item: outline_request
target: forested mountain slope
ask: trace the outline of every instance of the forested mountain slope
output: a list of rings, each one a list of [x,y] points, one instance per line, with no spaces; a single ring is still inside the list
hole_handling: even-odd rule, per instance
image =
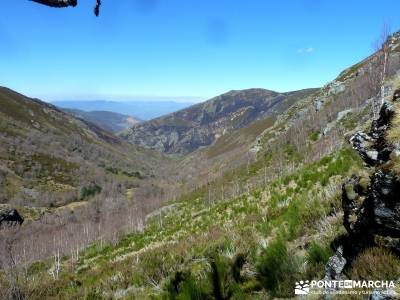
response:
[[[53,106],[36,99],[31,99],[6,88],[0,88],[0,161],[1,171],[0,184],[2,184],[0,202],[34,206],[57,206],[79,200],[81,189],[85,186],[95,182],[100,185],[111,175],[116,172],[123,174],[128,178],[149,176],[154,173],[152,168],[163,163],[158,154],[132,146],[96,125],[92,123],[77,119],[59,110]]]

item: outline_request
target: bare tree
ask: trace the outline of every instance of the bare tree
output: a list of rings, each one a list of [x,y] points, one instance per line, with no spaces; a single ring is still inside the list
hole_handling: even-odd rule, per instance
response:
[[[388,40],[391,34],[390,26],[388,22],[384,22],[381,31],[379,38],[375,41],[373,45],[374,49],[377,53],[378,60],[379,74],[380,95],[373,102],[373,108],[374,118],[376,118],[379,113],[380,108],[384,101],[385,93],[385,89],[384,82],[386,77],[388,60],[389,55],[390,47]]]

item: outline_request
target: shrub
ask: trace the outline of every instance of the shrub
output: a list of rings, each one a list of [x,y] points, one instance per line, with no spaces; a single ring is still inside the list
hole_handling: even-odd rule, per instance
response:
[[[95,184],[91,184],[91,185],[83,187],[81,190],[80,195],[80,199],[82,200],[93,196],[101,192],[102,190],[102,189],[99,185]]]
[[[310,134],[309,139],[314,142],[318,140],[320,133],[319,131],[315,132],[314,132]]]
[[[309,264],[326,264],[329,259],[333,254],[333,252],[330,248],[329,246],[322,246],[316,242],[314,240],[309,247],[307,251],[307,260]]]
[[[271,292],[272,296],[277,297],[289,297],[293,296],[293,284],[296,280],[299,274],[299,269],[300,265],[297,257],[288,251],[286,243],[283,239],[279,238],[277,240],[270,244],[260,258],[257,267],[259,275],[259,280],[265,289]]]
[[[244,279],[240,274],[243,266],[246,261],[246,257],[242,254],[238,254],[235,258],[232,259],[216,254],[208,260],[210,268],[205,277],[195,279],[190,272],[183,272],[179,271],[175,273],[166,286],[167,295],[168,295],[167,299],[176,300],[180,299],[184,300],[199,299],[215,299],[219,300],[238,299],[244,299],[244,292],[241,285]],[[248,290],[254,287],[253,286],[247,285]]]
[[[333,251],[331,250],[329,246],[325,246],[321,245],[314,241],[311,244],[307,250],[306,257],[307,263],[306,274],[305,278],[312,279],[320,278],[324,276],[325,266],[329,258],[333,255]]]
[[[397,279],[400,273],[400,260],[396,256],[386,249],[377,247],[373,247],[366,250],[360,254],[358,256],[353,262],[351,266],[350,274],[350,278],[354,280],[392,280]]]
[[[178,299],[187,300],[196,300],[207,299],[207,294],[204,287],[198,282],[193,277],[190,272],[186,272],[178,271],[174,275],[168,283],[167,282],[166,288],[167,294],[165,298],[171,300],[180,300]]]

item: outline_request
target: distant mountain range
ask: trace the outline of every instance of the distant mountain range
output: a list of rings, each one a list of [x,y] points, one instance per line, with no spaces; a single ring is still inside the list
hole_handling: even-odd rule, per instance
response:
[[[165,101],[158,100],[156,101],[136,101],[124,102],[101,100],[92,100],[88,101],[84,100],[76,100],[70,101],[67,100],[63,101],[55,101],[51,103],[60,108],[77,109],[85,111],[108,111],[128,115],[141,120],[148,120],[162,116],[193,105],[191,102],[176,102],[171,100]]]
[[[89,111],[89,112],[77,109],[63,109],[63,111],[70,113],[76,117],[95,124],[100,127],[104,129],[114,133],[118,133],[123,131],[127,129],[140,122],[140,120],[131,116],[126,115],[113,112],[105,111]]]

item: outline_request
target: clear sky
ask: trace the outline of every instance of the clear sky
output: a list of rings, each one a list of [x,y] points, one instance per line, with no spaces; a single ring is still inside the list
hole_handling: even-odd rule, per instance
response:
[[[394,0],[228,0],[103,0],[100,18],[96,18],[92,11],[94,0],[79,0],[77,8],[59,9],[50,8],[25,0],[0,0],[0,85],[6,86],[28,95],[48,100],[75,99],[108,99],[113,100],[151,97],[195,97],[208,98],[233,89],[260,87],[280,91],[286,91],[321,86],[336,77],[340,71],[372,53],[371,44],[378,35],[384,21],[389,21],[393,30],[400,30],[400,0]]]

